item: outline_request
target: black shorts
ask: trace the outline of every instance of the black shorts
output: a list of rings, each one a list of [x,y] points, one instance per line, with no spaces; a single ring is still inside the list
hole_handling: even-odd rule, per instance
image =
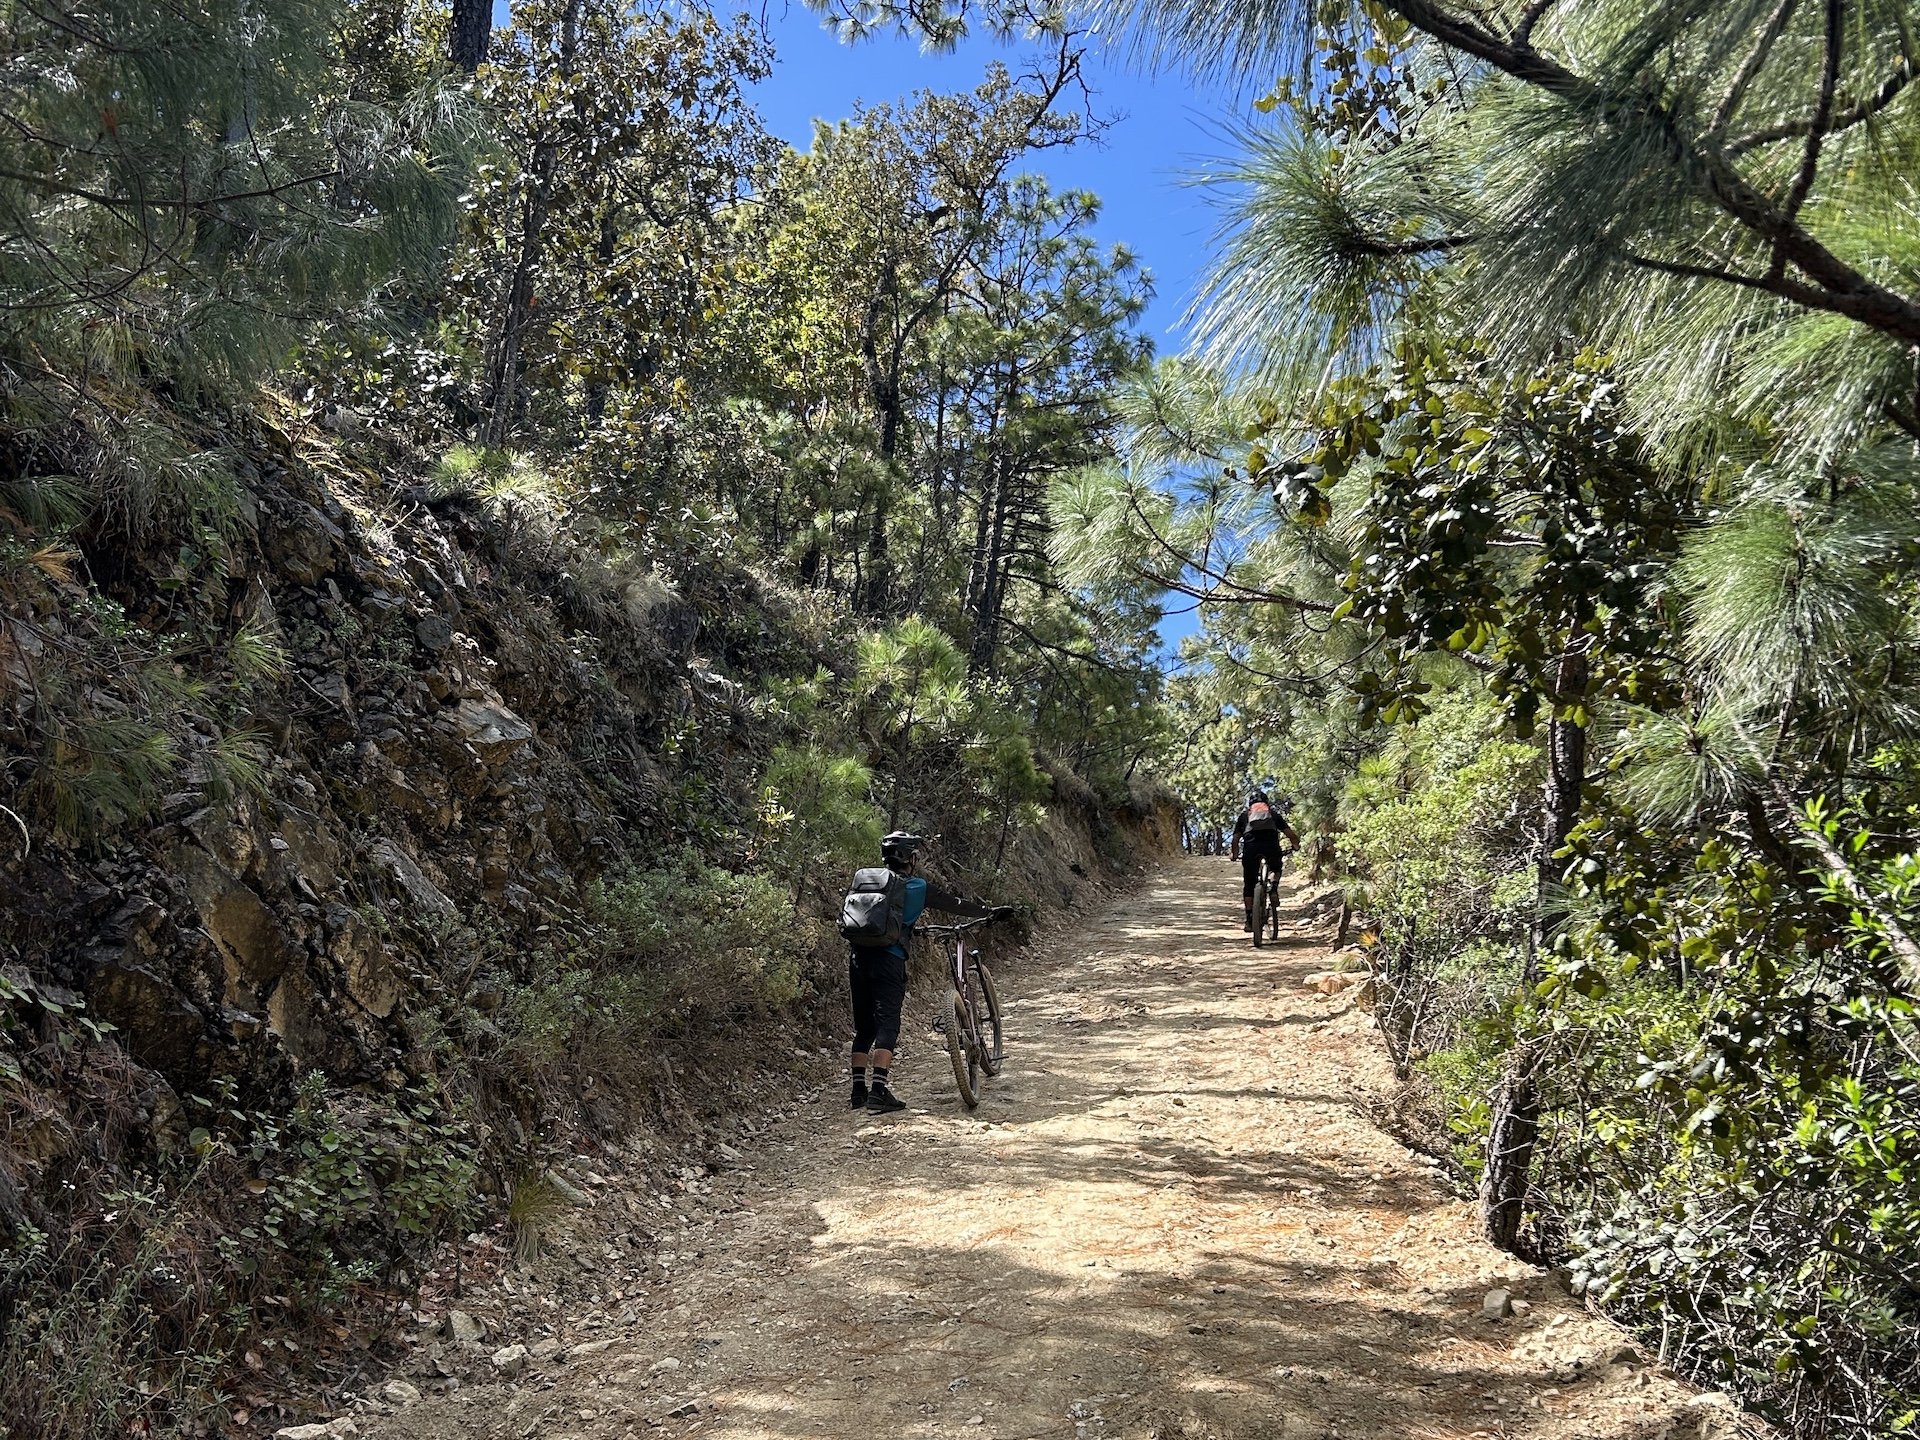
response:
[[[1250,900],[1254,893],[1264,861],[1277,873],[1281,865],[1281,833],[1277,831],[1250,832],[1242,839],[1241,860],[1243,869],[1244,897]]]
[[[852,1053],[863,1054],[875,1049],[896,1050],[907,983],[906,959],[888,949],[853,948],[849,957],[849,978],[855,1029]]]

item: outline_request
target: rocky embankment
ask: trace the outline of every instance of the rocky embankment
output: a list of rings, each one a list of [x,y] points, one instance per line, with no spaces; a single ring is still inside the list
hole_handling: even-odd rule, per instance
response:
[[[180,556],[103,547],[87,563],[111,577],[125,614],[91,620],[49,581],[49,601],[0,625],[0,679],[25,717],[68,651],[105,654],[104,630],[252,638],[252,672],[178,644],[163,668],[184,716],[172,779],[110,830],[52,826],[46,755],[7,774],[25,788],[3,797],[31,840],[0,855],[0,1078],[0,1237],[27,1258],[0,1276],[0,1315],[97,1278],[90,1253],[146,1266],[138,1343],[221,1345],[214,1311],[272,1302],[287,1322],[350,1302],[361,1286],[414,1284],[437,1244],[506,1202],[517,1176],[538,1175],[574,1126],[619,1136],[644,1114],[686,1116],[673,1053],[617,1085],[579,1074],[535,1094],[471,1063],[502,1040],[498,1009],[542,957],[566,953],[595,880],[751,824],[758,773],[776,737],[749,697],[759,681],[845,663],[805,610],[721,559],[672,583],[636,556],[611,562],[561,538],[524,508],[390,482],[321,431],[267,432],[244,465],[229,538],[208,538],[193,585],[178,585]],[[1114,828],[1064,780],[1054,820],[1020,852],[1030,893],[1102,866],[1089,826]],[[839,999],[825,960],[758,1041],[779,1057],[839,1019]],[[295,1223],[330,1239],[298,1294],[261,1260]],[[70,680],[94,713],[126,707],[127,676],[76,666]],[[343,1116],[370,1114],[350,1163],[331,1159]],[[295,1133],[315,1151],[282,1164],[272,1148]],[[681,1034],[679,1061],[697,1065],[705,1036]],[[128,1218],[156,1205],[170,1217],[160,1232]],[[203,1190],[182,1202],[178,1182],[199,1163]],[[156,1307],[178,1333],[153,1334]]]

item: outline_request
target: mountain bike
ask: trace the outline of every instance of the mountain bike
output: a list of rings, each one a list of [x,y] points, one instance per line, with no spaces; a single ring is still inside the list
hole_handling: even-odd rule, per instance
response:
[[[1262,947],[1268,938],[1279,942],[1279,886],[1284,858],[1290,851],[1282,849],[1277,858],[1262,866],[1262,872],[1255,886],[1252,936],[1255,948]]]
[[[966,932],[990,921],[984,918],[962,924],[921,926],[921,932],[953,941],[949,961],[949,987],[940,1016],[957,1088],[967,1109],[978,1107],[982,1078],[998,1074],[1004,1058],[1004,1040],[1000,1002],[991,972],[982,960],[979,950],[969,945]]]

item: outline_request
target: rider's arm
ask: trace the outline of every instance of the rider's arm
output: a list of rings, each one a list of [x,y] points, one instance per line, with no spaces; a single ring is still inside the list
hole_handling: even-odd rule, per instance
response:
[[[1248,811],[1244,808],[1237,817],[1234,825],[1230,850],[1230,858],[1238,860],[1248,820]]]
[[[1283,815],[1279,819],[1280,826],[1291,845],[1298,849],[1301,842],[1297,833]]]
[[[958,916],[977,918],[988,918],[996,913],[996,908],[981,901],[948,892],[928,881],[926,891],[926,908]]]

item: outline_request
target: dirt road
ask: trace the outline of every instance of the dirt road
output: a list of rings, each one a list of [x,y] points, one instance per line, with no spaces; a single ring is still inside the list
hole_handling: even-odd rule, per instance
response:
[[[442,1395],[452,1344],[434,1346],[406,1384],[358,1420],[361,1432],[397,1440],[624,1437],[964,1436],[982,1440],[1360,1437],[1624,1440],[1733,1434],[1735,1417],[1722,1396],[1698,1396],[1633,1356],[1620,1332],[1586,1315],[1550,1282],[1478,1242],[1470,1210],[1365,1117],[1364,1101],[1392,1083],[1365,1011],[1299,983],[1325,963],[1325,937],[1295,926],[1280,947],[1256,952],[1238,932],[1234,874],[1224,861],[1180,861],[1068,940],[1008,970],[1009,1064],[977,1112],[963,1112],[924,1016],[908,1017],[913,1041],[898,1082],[914,1109],[884,1120],[849,1113],[837,1080],[782,1122],[740,1141],[725,1170],[683,1194],[595,1192],[605,1221],[573,1261],[597,1302],[590,1322],[518,1287],[530,1308],[464,1352],[473,1379]],[[1524,1313],[1486,1319],[1482,1302],[1492,1286],[1510,1286]]]

